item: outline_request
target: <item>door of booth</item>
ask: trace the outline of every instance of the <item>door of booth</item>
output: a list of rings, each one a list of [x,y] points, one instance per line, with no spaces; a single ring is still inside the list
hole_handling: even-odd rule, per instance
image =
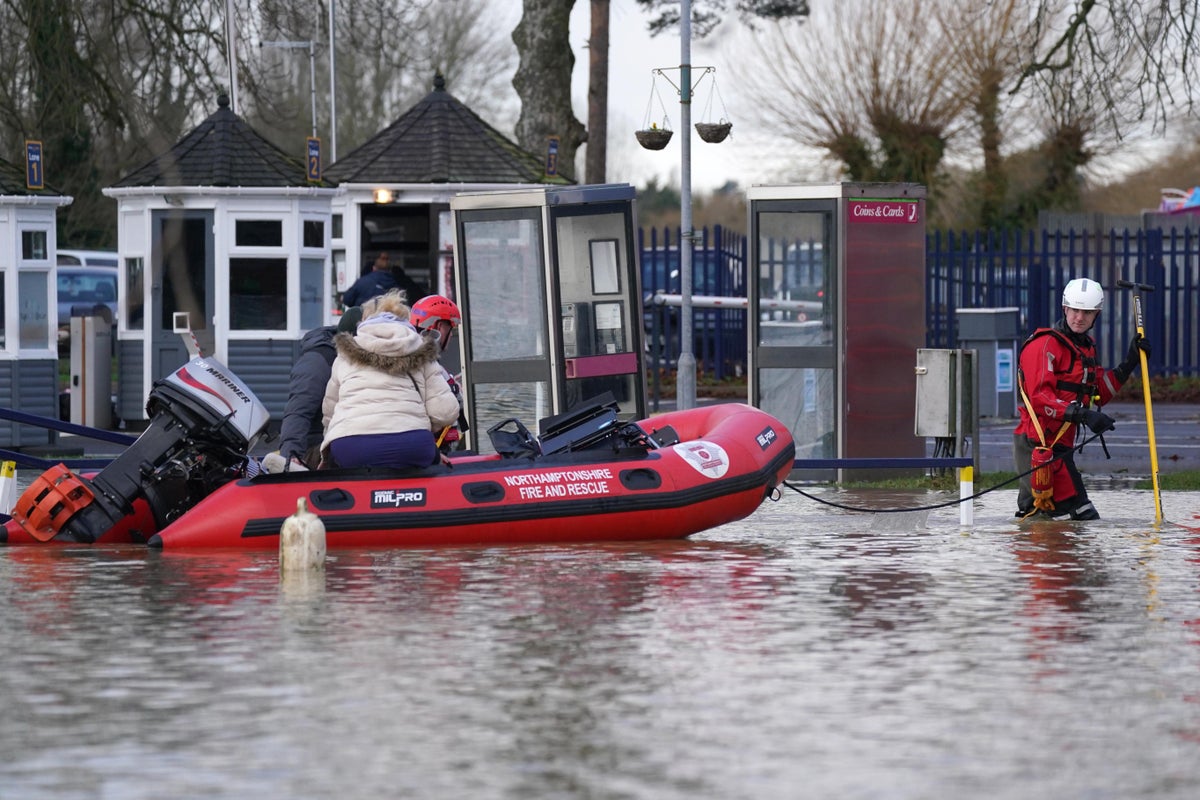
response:
[[[214,354],[216,337],[211,322],[215,305],[215,266],[213,240],[213,210],[170,210],[153,214],[154,223],[151,268],[150,311],[144,316],[151,341],[151,381],[166,377],[189,360],[187,342],[179,333],[189,331],[204,354]]]
[[[749,312],[752,325],[748,325],[751,369],[749,384],[751,403],[775,415],[793,434],[799,459],[834,458],[837,454],[838,427],[836,366],[837,296],[836,266],[838,254],[835,218],[837,204],[835,199],[783,200],[752,201],[750,251]],[[810,477],[829,478],[830,472],[822,471]]]
[[[464,319],[460,341],[467,412],[473,428],[469,446],[482,452],[490,451],[486,428],[514,417],[532,429],[539,420],[570,410],[584,402],[610,393],[623,419],[644,418],[646,409],[642,354],[640,285],[632,229],[634,189],[626,184],[462,194],[452,200],[456,234],[455,257],[457,297]]]

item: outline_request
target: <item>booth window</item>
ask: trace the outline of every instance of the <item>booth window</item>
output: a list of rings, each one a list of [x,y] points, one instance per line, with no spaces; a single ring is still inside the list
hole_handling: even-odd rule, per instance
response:
[[[300,282],[300,300],[299,309],[301,330],[310,330],[323,325],[325,320],[324,297],[325,262],[323,258],[301,258],[299,274]]]
[[[22,349],[45,348],[50,347],[49,310],[49,280],[48,271],[36,270],[18,272],[18,297],[19,345]]]
[[[343,214],[333,214],[331,221],[331,234],[332,238],[337,239],[343,238]]]
[[[618,239],[594,239],[589,242],[592,285],[593,294],[616,294],[620,292],[618,261]]]
[[[48,259],[47,244],[47,232],[43,230],[23,230],[22,235],[22,259],[40,261]]]
[[[125,309],[126,330],[144,330],[144,262],[142,257],[130,257],[125,259],[126,278]]]
[[[283,243],[282,226],[282,221],[277,219],[238,219],[235,224],[235,245],[239,247],[281,247]]]
[[[303,238],[302,245],[305,248],[320,249],[325,247],[324,224],[323,220],[309,219],[303,220]]]
[[[287,326],[287,258],[231,258],[229,296],[230,326],[231,330],[285,330]]]

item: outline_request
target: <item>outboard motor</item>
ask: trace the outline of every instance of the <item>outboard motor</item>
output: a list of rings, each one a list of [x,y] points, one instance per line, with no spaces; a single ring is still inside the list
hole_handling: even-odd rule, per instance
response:
[[[198,357],[154,384],[145,407],[151,422],[143,434],[110,464],[90,479],[74,474],[63,463],[49,469],[29,486],[13,508],[12,516],[35,540],[89,543],[97,541],[119,521],[134,512],[132,502],[139,497],[146,499],[160,530],[225,483],[243,474],[248,452],[265,430],[270,414],[247,387],[214,358]]]

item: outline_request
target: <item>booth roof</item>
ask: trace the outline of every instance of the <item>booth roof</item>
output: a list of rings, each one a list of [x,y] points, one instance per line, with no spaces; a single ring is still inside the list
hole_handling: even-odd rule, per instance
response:
[[[0,158],[0,196],[22,196],[26,195],[39,196],[58,196],[62,194],[48,184],[42,189],[27,189],[25,170],[12,163]]]
[[[230,109],[228,96],[219,95],[218,110],[203,121],[181,139],[169,150],[136,169],[114,184],[114,188],[166,186],[178,187],[197,186],[260,187],[331,186],[331,182],[309,183],[303,160],[288,155],[259,134]]]
[[[407,184],[469,183],[476,184],[570,184],[574,182],[560,176],[546,176],[544,159],[526,151],[485,122],[474,112],[446,91],[443,75],[436,74],[432,91],[389,126],[327,169],[327,176],[338,183]]]

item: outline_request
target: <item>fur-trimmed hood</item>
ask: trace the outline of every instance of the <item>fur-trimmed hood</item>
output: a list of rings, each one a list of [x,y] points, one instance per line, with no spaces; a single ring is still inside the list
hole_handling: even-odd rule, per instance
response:
[[[359,326],[358,334],[338,333],[333,340],[340,357],[352,364],[364,366],[393,375],[403,375],[420,369],[438,359],[439,349],[436,337],[419,333],[409,324],[401,322]]]

